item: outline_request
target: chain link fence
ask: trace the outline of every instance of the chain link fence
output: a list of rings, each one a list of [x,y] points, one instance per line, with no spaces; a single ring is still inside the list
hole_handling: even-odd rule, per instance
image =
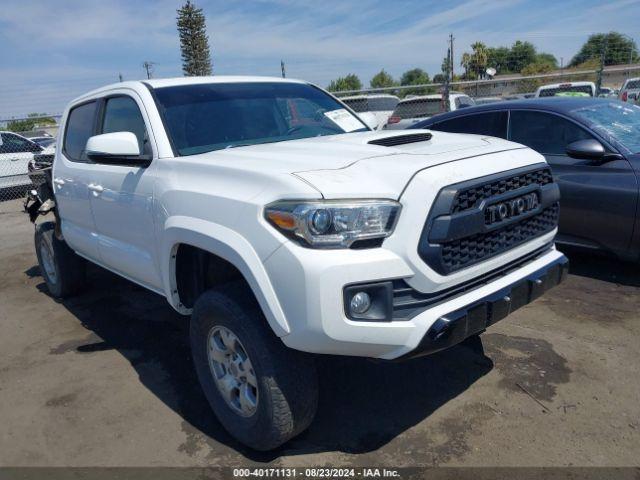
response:
[[[627,80],[636,78],[635,82],[640,84],[640,64],[630,64],[591,69],[579,69],[560,71],[534,75],[507,75],[484,79],[435,83],[331,92],[358,112],[374,112],[380,122],[379,129],[402,129],[418,121],[440,113],[470,106],[508,100],[514,100],[538,97],[563,96],[586,97],[596,96],[616,99],[621,96],[620,90]],[[625,94],[624,100],[634,103],[640,101],[640,95],[632,92],[628,98]],[[632,87],[636,84],[632,81],[626,84]]]

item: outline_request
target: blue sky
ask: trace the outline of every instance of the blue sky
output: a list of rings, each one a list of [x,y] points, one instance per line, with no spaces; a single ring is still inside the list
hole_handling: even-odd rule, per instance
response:
[[[361,0],[357,2],[320,0],[277,0],[239,1],[195,0],[205,11],[216,74],[280,75],[280,58],[286,62],[288,76],[309,80],[325,87],[331,79],[349,73],[357,73],[366,85],[371,76],[383,68],[396,77],[409,68],[422,67],[431,75],[439,71],[449,32],[454,33],[456,55],[467,49],[473,41],[479,40],[491,46],[509,45],[517,39],[532,41],[541,51],[547,51],[568,61],[590,33],[617,30],[633,37],[640,43],[640,0],[613,0],[607,3],[593,0],[495,0],[419,1]],[[3,60],[0,64],[0,119],[36,111],[59,113],[68,100],[88,90],[117,80],[119,72],[126,79],[144,78],[143,60],[155,61],[155,77],[181,76],[180,52],[175,25],[175,12],[182,0],[3,0],[0,10],[0,43]]]

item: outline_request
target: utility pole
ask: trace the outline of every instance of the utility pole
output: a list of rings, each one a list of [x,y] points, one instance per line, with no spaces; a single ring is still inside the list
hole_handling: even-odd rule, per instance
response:
[[[454,42],[455,38],[453,36],[450,32],[449,39],[450,61],[450,69],[451,79],[453,82],[454,74]]]
[[[153,75],[153,66],[157,63],[150,61],[146,61],[144,62],[143,63],[143,68],[145,69],[146,73],[148,79],[151,79]]]
[[[285,64],[283,60],[281,60],[281,72],[282,78],[286,78]]]

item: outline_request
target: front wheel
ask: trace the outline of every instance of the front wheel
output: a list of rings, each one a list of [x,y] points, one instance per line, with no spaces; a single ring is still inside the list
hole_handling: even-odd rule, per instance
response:
[[[272,332],[250,290],[240,283],[204,292],[196,302],[191,321],[190,336],[193,359],[203,391],[214,412],[227,431],[240,442],[256,450],[270,450],[276,448],[308,427],[314,417],[317,405],[318,387],[314,361],[310,355],[289,349]]]
[[[85,278],[86,262],[73,251],[64,241],[57,238],[55,234],[55,222],[45,222],[36,225],[34,241],[37,257],[41,273],[51,295],[57,298],[65,298],[76,293],[84,286]]]

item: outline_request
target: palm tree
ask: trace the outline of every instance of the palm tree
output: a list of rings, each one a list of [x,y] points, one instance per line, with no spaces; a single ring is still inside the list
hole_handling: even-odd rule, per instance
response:
[[[464,53],[461,58],[461,65],[465,70],[465,77],[469,78],[469,73],[473,73],[477,79],[481,78],[485,72],[488,60],[488,50],[485,44],[481,42],[476,42],[471,45],[472,53]]]

